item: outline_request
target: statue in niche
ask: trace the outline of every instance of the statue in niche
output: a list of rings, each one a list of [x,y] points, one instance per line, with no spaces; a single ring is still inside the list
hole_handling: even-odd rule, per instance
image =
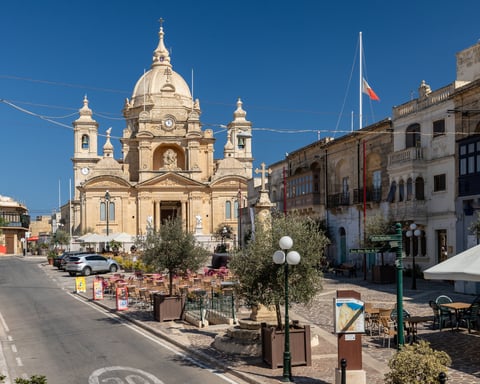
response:
[[[171,169],[177,168],[177,155],[175,151],[171,149],[169,149],[164,153],[163,158],[164,164],[164,168]]]
[[[201,228],[202,226],[202,217],[199,215],[197,215],[195,216],[196,220],[196,226],[197,228]]]
[[[147,231],[151,231],[153,228],[153,218],[152,216],[148,216],[147,219]]]

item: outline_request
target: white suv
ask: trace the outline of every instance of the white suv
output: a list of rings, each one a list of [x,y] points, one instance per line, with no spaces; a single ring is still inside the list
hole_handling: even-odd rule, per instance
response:
[[[69,272],[70,276],[76,276],[78,272],[85,276],[88,276],[93,273],[106,273],[110,272],[114,273],[119,270],[119,266],[115,260],[107,258],[98,254],[88,254],[82,255],[70,256],[65,268],[66,271]]]

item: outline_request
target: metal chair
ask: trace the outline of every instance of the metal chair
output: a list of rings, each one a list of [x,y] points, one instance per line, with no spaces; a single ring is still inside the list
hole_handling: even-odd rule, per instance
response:
[[[450,303],[454,301],[448,296],[444,295],[439,295],[435,300],[436,303],[440,305],[446,303]]]
[[[435,312],[437,309],[439,315],[438,320],[439,328],[440,332],[444,326],[446,326],[448,322],[450,323],[453,331],[454,322],[452,318],[453,312],[449,309],[441,306],[441,304],[450,303],[454,301],[448,296],[444,295],[438,296],[433,304],[432,308]]]
[[[477,331],[479,330],[478,315],[479,317],[480,304],[479,302],[475,302],[461,315],[460,319],[460,323],[464,322],[467,324],[468,332],[468,333],[472,333],[471,332],[472,325],[475,325]]]

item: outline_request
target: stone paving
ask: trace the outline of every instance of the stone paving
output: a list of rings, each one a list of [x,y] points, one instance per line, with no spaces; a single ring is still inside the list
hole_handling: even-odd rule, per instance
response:
[[[311,325],[312,334],[318,336],[318,344],[312,347],[312,366],[291,367],[295,383],[314,384],[335,384],[335,370],[337,366],[337,340],[333,330],[333,299],[336,295],[337,290],[354,290],[360,293],[362,300],[376,303],[381,306],[390,307],[396,303],[396,284],[374,284],[361,278],[326,275],[324,281],[323,290],[315,298],[310,306],[293,305],[289,318]],[[168,340],[198,357],[206,360],[218,367],[225,369],[251,383],[273,384],[280,382],[283,369],[271,369],[258,357],[245,357],[222,352],[211,346],[216,336],[225,334],[228,325],[215,325],[204,328],[198,328],[180,321],[160,323],[154,320],[150,311],[133,308],[118,314],[140,326]],[[449,354],[452,359],[452,364],[447,373],[449,383],[480,383],[480,333],[474,330],[470,335],[463,327],[458,331],[431,329],[431,323],[420,324],[418,329],[419,337],[429,341],[434,349],[443,350]],[[411,315],[420,316],[433,314],[428,302],[443,294],[447,294],[455,301],[472,302],[475,296],[453,292],[453,285],[445,282],[417,280],[417,290],[410,290],[410,279],[404,279],[404,307]],[[390,349],[382,346],[382,337],[377,335],[363,335],[362,340],[363,369],[365,370],[368,384],[379,384],[384,382],[384,375],[388,370],[388,361],[397,350],[393,342]],[[74,288],[74,280],[65,273],[57,270],[46,263],[41,263],[41,268],[62,287],[71,292]],[[112,298],[94,302],[115,312],[115,302]],[[92,277],[87,277],[87,293],[83,294],[85,298],[92,299]],[[238,318],[249,317],[249,312],[245,308],[241,308]]]

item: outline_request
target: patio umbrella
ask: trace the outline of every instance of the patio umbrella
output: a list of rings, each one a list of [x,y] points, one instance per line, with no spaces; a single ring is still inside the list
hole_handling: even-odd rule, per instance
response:
[[[109,240],[113,240],[122,243],[129,243],[134,242],[134,237],[127,233],[124,232],[120,233],[116,233],[109,236]]]
[[[480,245],[476,245],[424,271],[424,276],[426,279],[441,280],[456,280],[480,282]]]
[[[108,238],[105,236],[94,233],[90,234],[88,234],[83,236],[80,238],[79,239],[86,243],[99,243],[108,241]]]
[[[89,238],[87,237],[92,235],[92,233],[88,233],[86,234],[85,234],[77,238],[78,241],[84,241],[85,238]]]

